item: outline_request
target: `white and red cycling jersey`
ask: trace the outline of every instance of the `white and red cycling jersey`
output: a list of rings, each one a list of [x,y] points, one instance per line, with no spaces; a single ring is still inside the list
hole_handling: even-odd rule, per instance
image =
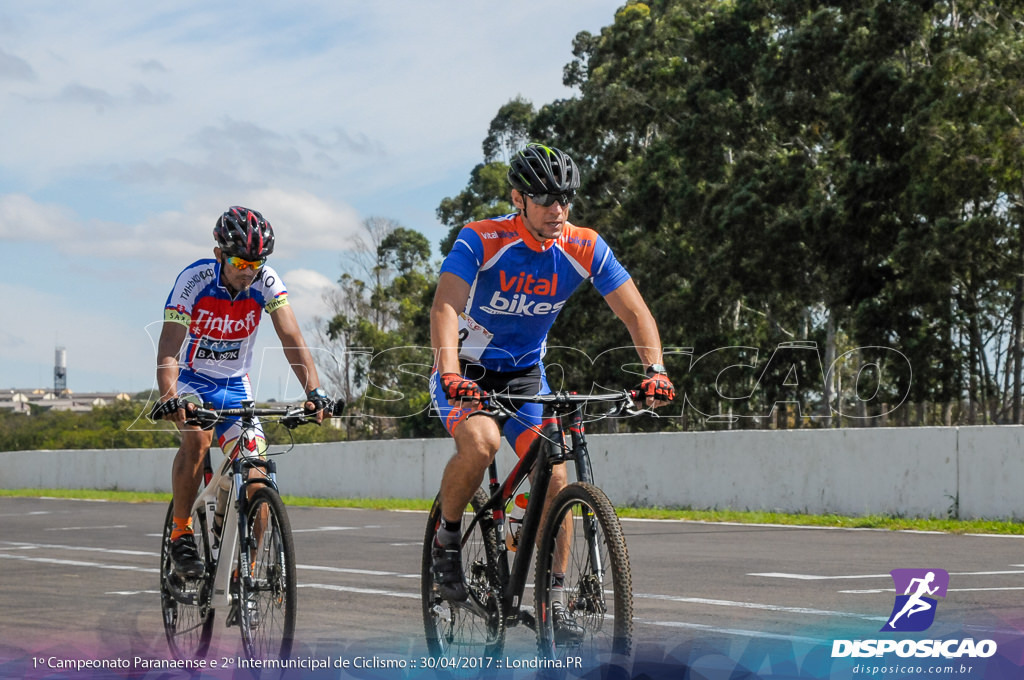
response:
[[[187,341],[179,358],[180,363],[192,371],[219,380],[247,375],[251,367],[253,345],[263,311],[270,313],[288,304],[287,290],[279,275],[270,266],[264,266],[250,287],[233,297],[220,280],[221,263],[214,259],[202,259],[188,266],[179,274],[165,304],[164,320],[185,325],[188,329]]]

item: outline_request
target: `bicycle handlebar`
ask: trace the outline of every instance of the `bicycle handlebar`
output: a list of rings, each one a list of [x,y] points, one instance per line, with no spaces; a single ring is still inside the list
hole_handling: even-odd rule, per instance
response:
[[[201,407],[188,401],[185,405],[186,415],[185,424],[198,426],[205,430],[210,429],[230,418],[240,418],[245,420],[257,417],[279,418],[278,423],[289,429],[293,429],[299,425],[316,423],[316,413],[305,410],[304,406],[293,406],[270,408],[258,408],[254,405],[221,409],[216,409]],[[340,400],[333,404],[332,410],[324,415],[331,417],[337,417],[341,415],[345,404]]]
[[[486,410],[499,414],[510,412],[508,404],[540,403],[547,406],[557,413],[569,413],[589,403],[613,403],[612,409],[601,415],[605,417],[623,414],[636,415],[648,411],[637,406],[637,401],[643,395],[637,390],[622,390],[615,392],[588,394],[581,394],[565,391],[534,395],[510,395],[486,393],[482,401]]]

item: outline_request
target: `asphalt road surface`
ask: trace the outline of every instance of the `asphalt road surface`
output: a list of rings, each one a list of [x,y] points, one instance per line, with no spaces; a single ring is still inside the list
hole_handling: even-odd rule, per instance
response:
[[[1024,648],[1024,538],[662,521],[623,521],[634,582],[637,656],[680,663],[717,654],[755,656],[754,667],[771,663],[772,649],[829,649],[835,639],[879,638],[896,596],[891,571],[898,568],[944,569],[950,574],[948,594],[939,603],[930,636],[950,635],[997,640],[1001,649]],[[158,593],[159,537],[166,505],[0,497],[0,678],[32,660],[53,657],[167,657]],[[426,653],[421,624],[419,569],[425,513],[292,507],[288,509],[295,534],[299,589],[296,655],[314,658],[328,650],[416,660]],[[223,611],[218,611],[211,656],[234,657],[242,652],[237,628],[223,627]],[[508,632],[508,653],[530,655],[534,644],[532,631],[520,626]]]

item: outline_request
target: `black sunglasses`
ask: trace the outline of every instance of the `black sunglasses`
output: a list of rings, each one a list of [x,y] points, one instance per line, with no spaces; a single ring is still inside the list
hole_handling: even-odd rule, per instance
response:
[[[525,193],[533,202],[542,207],[548,207],[557,201],[563,206],[568,206],[572,201],[575,195],[575,190],[562,193]]]

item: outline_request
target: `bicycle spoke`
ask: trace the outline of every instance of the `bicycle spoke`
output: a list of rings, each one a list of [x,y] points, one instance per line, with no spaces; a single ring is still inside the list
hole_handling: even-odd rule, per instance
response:
[[[209,607],[210,590],[209,575],[203,580],[185,582],[174,574],[170,554],[170,534],[172,525],[173,503],[168,509],[161,544],[160,579],[161,604],[165,632],[172,655],[179,659],[200,658],[207,653],[212,636],[213,612]],[[196,530],[196,541],[200,554],[210,566],[210,555],[208,547],[203,539],[205,532],[205,517],[197,516],[193,519]]]
[[[626,546],[614,509],[603,492],[589,484],[577,483],[569,486],[556,497],[542,538],[536,577],[536,604],[540,617],[538,624],[538,648],[543,657],[558,658],[570,655],[580,655],[594,660],[605,659],[612,655],[629,655],[632,644],[632,586]]]
[[[463,548],[463,564],[469,597],[466,603],[451,603],[441,598],[433,581],[430,550],[441,511],[436,501],[428,519],[428,526],[424,541],[422,583],[423,615],[428,648],[433,656],[498,656],[504,645],[505,625],[500,603],[497,564],[498,547],[496,534],[493,525],[484,526],[478,523]],[[488,497],[478,490],[466,512],[463,525],[468,528],[472,521],[474,508],[482,507]]]
[[[281,497],[272,489],[265,487],[258,490],[251,499],[247,527],[255,546],[242,559],[249,559],[250,580],[240,583],[238,605],[240,626],[246,654],[252,658],[286,658],[290,653],[294,634],[296,599],[294,552],[290,527]]]

